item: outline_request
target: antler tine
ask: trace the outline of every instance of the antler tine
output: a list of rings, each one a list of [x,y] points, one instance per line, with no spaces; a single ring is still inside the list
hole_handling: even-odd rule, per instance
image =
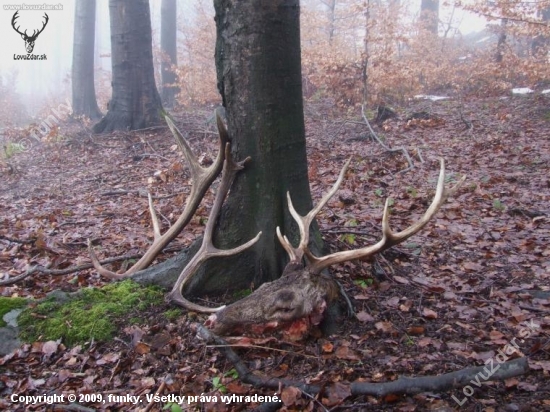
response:
[[[159,221],[153,204],[152,197],[150,193],[148,193],[148,203],[152,222],[153,226],[154,235],[154,239],[155,241],[161,237]]]
[[[248,156],[244,161],[238,162],[234,161],[230,152],[230,145],[227,144],[224,166],[222,174],[222,179],[217,193],[208,219],[200,249],[183,270],[179,276],[172,290],[167,296],[167,300],[191,310],[206,313],[213,313],[221,310],[224,306],[216,308],[211,308],[195,304],[184,298],[182,294],[182,289],[196,273],[196,271],[201,264],[212,257],[223,257],[235,255],[247,249],[256,243],[259,239],[262,233],[261,231],[252,239],[244,244],[229,250],[222,250],[215,247],[212,242],[212,238],[216,222],[227,194],[238,171],[243,169],[246,162],[250,160]]]
[[[18,28],[15,27],[17,17],[18,18],[19,18],[18,11],[16,11],[13,16],[12,19],[11,24],[12,22],[12,27],[13,27],[15,31],[21,35],[25,35],[26,31],[23,33],[19,31],[20,26],[16,27]]]
[[[150,196],[149,197],[149,204],[154,234],[154,241],[139,261],[124,273],[116,273],[102,267],[91,247],[91,242],[87,242],[92,263],[100,275],[113,279],[119,279],[127,277],[149,266],[166,245],[176,237],[190,221],[206,192],[221,171],[224,163],[228,134],[217,110],[216,114],[220,143],[220,148],[217,156],[213,164],[206,168],[201,166],[194,155],[191,148],[181,133],[169,117],[165,115],[165,119],[181,150],[188,163],[193,184],[185,207],[182,213],[173,225],[161,236],[160,227]]]
[[[311,265],[310,270],[315,273],[318,273],[329,266],[351,260],[363,258],[380,252],[405,240],[415,234],[423,228],[438,211],[449,196],[453,195],[466,179],[465,175],[453,186],[449,188],[445,188],[445,167],[444,160],[440,159],[440,171],[435,196],[430,206],[418,221],[402,231],[396,233],[392,232],[389,222],[389,200],[386,200],[382,221],[382,239],[375,244],[358,250],[342,251],[316,259]]]
[[[319,212],[333,196],[339,188],[343,180],[348,167],[351,161],[351,156],[343,166],[337,179],[330,191],[326,193],[314,208],[305,216],[301,216],[295,209],[292,202],[291,197],[289,192],[287,192],[287,199],[289,211],[292,216],[298,225],[300,234],[300,241],[298,247],[294,248],[290,243],[286,236],[281,236],[279,227],[277,227],[277,235],[281,244],[289,255],[291,261],[300,261],[305,254],[310,263],[316,261],[318,258],[313,255],[309,250],[308,246],[309,242],[309,232],[310,226],[313,220]]]
[[[296,255],[294,249],[289,241],[287,237],[281,234],[280,227],[276,226],[276,233],[278,238],[281,245],[285,250],[288,253],[290,261],[297,261],[299,260]]]

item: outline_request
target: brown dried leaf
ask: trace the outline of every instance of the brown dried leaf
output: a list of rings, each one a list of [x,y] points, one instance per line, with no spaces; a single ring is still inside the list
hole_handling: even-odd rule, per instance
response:
[[[44,343],[42,347],[42,353],[47,354],[45,355],[50,355],[54,354],[57,351],[59,343],[55,341],[48,341]]]
[[[380,331],[384,333],[393,333],[395,329],[394,328],[392,323],[388,321],[380,321],[375,324],[375,328]]]
[[[301,395],[301,391],[298,388],[290,386],[282,389],[280,397],[285,406],[291,406],[295,404],[298,399],[300,399]]]
[[[332,407],[341,404],[347,397],[351,396],[351,390],[349,386],[344,384],[340,382],[334,382],[334,383],[327,385],[325,389],[325,397],[322,398],[322,403],[327,406]]]
[[[424,308],[422,312],[423,316],[427,318],[428,319],[437,319],[438,317],[437,313],[434,311],[430,309],[426,308]]]
[[[355,351],[348,346],[339,346],[336,351],[335,354],[338,359],[347,360],[354,360],[352,361],[360,360],[360,358],[356,351]]]
[[[139,342],[135,345],[134,350],[135,352],[139,354],[146,354],[150,352],[151,351],[151,347],[147,344],[142,342]]]
[[[368,313],[364,311],[361,311],[356,314],[357,319],[362,322],[370,322],[374,321],[374,317],[373,317]]]

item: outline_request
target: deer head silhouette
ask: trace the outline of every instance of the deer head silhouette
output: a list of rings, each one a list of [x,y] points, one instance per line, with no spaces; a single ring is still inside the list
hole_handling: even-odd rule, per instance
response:
[[[16,20],[19,16],[17,10],[12,18],[12,26],[17,33],[19,33],[25,42],[26,51],[29,55],[33,51],[35,42],[39,34],[43,31],[47,24],[49,20],[48,14],[44,13],[45,20],[41,29],[37,31],[38,30],[33,30],[33,34],[29,36],[26,29],[23,33],[19,30],[20,26],[16,28],[15,23],[16,25]]]

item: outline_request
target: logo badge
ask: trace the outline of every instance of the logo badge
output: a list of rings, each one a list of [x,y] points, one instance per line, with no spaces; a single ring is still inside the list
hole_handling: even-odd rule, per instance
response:
[[[19,16],[19,11],[16,11],[12,18],[11,24],[15,31],[20,34],[25,42],[25,47],[28,54],[31,54],[33,51],[36,39],[46,26],[49,20],[48,14],[44,13],[45,20],[41,29],[38,30],[34,29],[32,35],[27,35],[27,28],[24,32],[20,31],[20,26],[16,27],[16,20]]]

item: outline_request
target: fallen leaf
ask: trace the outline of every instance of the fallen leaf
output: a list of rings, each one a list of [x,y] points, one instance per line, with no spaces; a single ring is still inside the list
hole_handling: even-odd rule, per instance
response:
[[[376,329],[384,333],[393,333],[395,330],[392,323],[387,321],[381,322],[383,321],[375,323],[375,327]]]
[[[351,396],[351,390],[349,385],[346,385],[340,382],[335,382],[326,386],[324,395],[325,395],[322,399],[322,403],[328,407],[332,407],[341,404],[347,397]]]
[[[145,343],[141,342],[139,342],[135,345],[134,350],[135,352],[139,354],[146,354],[150,352],[151,348],[150,346]]]
[[[301,392],[298,388],[290,386],[283,388],[280,395],[280,399],[281,399],[284,405],[288,407],[294,405],[296,402],[301,396]]]
[[[430,309],[426,308],[424,308],[422,312],[423,316],[427,318],[428,319],[437,319],[438,317],[437,313],[434,311]]]
[[[44,343],[42,347],[42,353],[47,354],[45,355],[50,355],[54,354],[57,350],[58,346],[58,342],[54,341],[48,341]]]
[[[357,319],[362,322],[370,322],[374,321],[374,317],[373,317],[368,313],[364,311],[361,311],[356,314]]]

